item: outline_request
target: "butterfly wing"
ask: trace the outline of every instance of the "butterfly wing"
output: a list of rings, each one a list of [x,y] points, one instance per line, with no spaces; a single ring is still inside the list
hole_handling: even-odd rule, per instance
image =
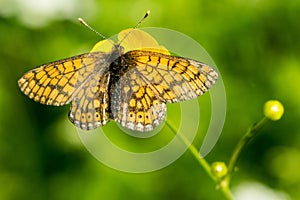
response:
[[[165,117],[166,113],[166,104],[162,102],[157,98],[152,90],[148,85],[138,73],[137,69],[133,68],[122,76],[119,81],[115,83],[113,89],[111,93],[111,98],[112,118],[123,126],[132,130],[142,131],[141,132],[154,130],[153,129],[162,122]]]
[[[166,102],[172,103],[192,99],[203,94],[216,82],[218,75],[212,68],[205,64],[191,59],[167,55],[158,51],[133,50],[122,55],[123,62],[127,65],[129,69],[120,79],[115,85],[111,95],[111,100],[112,114],[113,118],[123,126],[133,130],[144,131],[151,131],[165,119],[166,111]]]
[[[124,59],[133,64],[139,75],[153,92],[157,98],[162,102],[168,102],[172,103],[192,99],[205,93],[216,82],[218,75],[216,71],[207,65],[198,61],[191,59],[168,55],[158,52],[138,50],[128,51],[124,56]]]
[[[69,103],[72,99],[74,95],[79,91],[80,87],[87,79],[90,76],[96,71],[97,63],[101,62],[101,58],[103,53],[99,52],[97,53],[92,53],[84,54],[69,58],[49,63],[41,66],[26,73],[18,80],[18,84],[22,92],[26,95],[31,99],[42,104],[60,106]]]
[[[69,114],[69,119],[75,126],[84,130],[89,130],[94,129],[105,124],[109,119],[109,97],[108,90],[110,75],[107,73],[101,74],[96,72],[91,78],[82,85],[80,90],[74,97]]]
[[[106,72],[108,67],[107,59],[109,58],[109,54],[101,52],[91,52],[93,53],[84,54],[69,58],[49,63],[41,66],[28,72],[22,77],[18,81],[19,86],[26,95],[38,102],[43,104],[59,106],[66,104],[73,100],[69,114],[69,120],[76,125],[76,126],[86,130],[93,129],[108,122],[108,98],[107,87],[109,80],[109,76]]]

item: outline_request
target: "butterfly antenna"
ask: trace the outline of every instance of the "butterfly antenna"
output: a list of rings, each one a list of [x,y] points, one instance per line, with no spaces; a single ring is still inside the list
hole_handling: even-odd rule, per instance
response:
[[[149,16],[150,12],[150,10],[148,10],[145,14],[143,18],[128,32],[122,39],[119,43],[120,45],[126,37],[134,30],[137,28],[138,28],[139,25]]]
[[[145,14],[143,18],[137,23],[133,29],[135,29],[148,17],[150,13],[150,10],[148,10]]]
[[[81,18],[78,18],[79,22],[95,33],[99,36],[104,39],[107,39],[104,35],[100,33],[93,28],[86,22]]]

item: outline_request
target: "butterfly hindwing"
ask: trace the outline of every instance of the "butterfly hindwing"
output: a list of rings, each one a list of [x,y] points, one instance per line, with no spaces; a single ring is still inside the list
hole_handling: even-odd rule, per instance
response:
[[[96,73],[87,81],[82,85],[80,90],[74,97],[69,114],[69,119],[75,126],[84,130],[89,130],[94,129],[107,123],[109,119],[109,95],[108,91],[109,81],[110,76],[106,73],[104,74]]]
[[[162,102],[157,98],[152,90],[139,74],[137,70],[133,68],[122,76],[118,82],[116,82],[113,90],[111,94],[111,105],[112,115],[113,119],[119,123],[124,127],[142,132],[147,131],[151,131],[163,121],[165,117],[166,113],[166,104]]]

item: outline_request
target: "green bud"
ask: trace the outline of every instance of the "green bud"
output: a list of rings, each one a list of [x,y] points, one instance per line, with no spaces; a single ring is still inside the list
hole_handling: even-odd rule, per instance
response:
[[[264,105],[264,115],[269,119],[275,121],[279,120],[282,116],[284,112],[284,108],[280,101],[274,100],[268,100]]]
[[[223,162],[214,162],[211,166],[212,173],[218,178],[221,178],[225,176],[226,174],[227,176],[228,170],[226,164]]]

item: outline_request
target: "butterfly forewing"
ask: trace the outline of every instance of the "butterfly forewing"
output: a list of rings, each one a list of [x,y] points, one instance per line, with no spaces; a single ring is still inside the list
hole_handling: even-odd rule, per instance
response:
[[[94,54],[83,54],[77,56],[49,63],[41,66],[28,72],[19,79],[18,82],[19,86],[24,93],[32,99],[42,104],[60,106],[69,103],[72,99],[74,95],[78,90],[79,87],[84,80],[95,71],[95,62],[96,62]]]
[[[178,102],[195,98],[201,95],[205,92],[216,82],[218,75],[212,68],[207,65],[194,60],[185,58],[168,55],[156,52],[148,51],[136,50],[128,52],[124,55],[125,59],[134,60],[135,66],[137,71],[137,75],[141,77],[147,85],[151,88],[158,99],[163,102]]]

